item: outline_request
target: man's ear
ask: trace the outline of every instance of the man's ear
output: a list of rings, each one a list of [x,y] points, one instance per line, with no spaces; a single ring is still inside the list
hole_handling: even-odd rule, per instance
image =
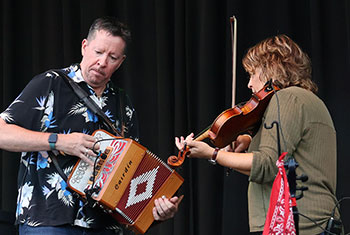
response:
[[[88,40],[86,39],[85,38],[82,42],[81,49],[81,53],[83,57],[85,53],[85,49],[88,43]]]

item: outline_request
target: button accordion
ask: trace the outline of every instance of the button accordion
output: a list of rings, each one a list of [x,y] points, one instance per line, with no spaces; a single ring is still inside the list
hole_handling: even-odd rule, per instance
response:
[[[182,177],[165,163],[144,147],[131,139],[117,137],[103,130],[97,130],[92,134],[100,144],[100,154],[97,160],[91,156],[90,159],[96,162],[94,167],[81,160],[78,161],[68,178],[68,186],[77,193],[86,198],[88,191],[92,199],[101,207],[109,213],[120,223],[124,224],[135,232],[142,234],[146,232],[154,220],[152,212],[154,205],[154,200],[163,196],[168,198],[172,197],[184,181]]]

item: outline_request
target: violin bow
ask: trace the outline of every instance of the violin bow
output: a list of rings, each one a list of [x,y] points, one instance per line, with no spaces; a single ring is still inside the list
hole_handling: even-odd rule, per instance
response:
[[[236,87],[236,55],[237,29],[237,20],[235,16],[231,16],[233,17],[230,17],[230,23],[231,35],[232,53],[232,107],[236,106],[235,105]]]
[[[234,16],[230,17],[230,27],[231,35],[232,55],[232,104],[231,102],[232,108],[235,107],[236,89],[236,55],[237,35],[237,20],[235,16],[233,15]],[[227,176],[231,173],[232,169],[228,168],[226,171],[226,176]]]

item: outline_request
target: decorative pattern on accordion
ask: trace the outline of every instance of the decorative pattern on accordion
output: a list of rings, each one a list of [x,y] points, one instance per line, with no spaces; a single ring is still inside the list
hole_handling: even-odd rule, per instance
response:
[[[91,189],[93,181],[93,173],[97,176],[95,180],[94,187],[98,186],[101,190],[110,176],[114,167],[119,163],[118,160],[123,153],[124,148],[132,141],[130,139],[114,138],[108,133],[101,131],[97,131],[94,135],[97,140],[107,140],[100,142],[100,150],[105,153],[109,151],[107,160],[99,158],[97,164],[97,168],[94,173],[92,166],[85,162],[80,160],[76,165],[68,179],[68,185],[75,191],[81,195],[85,197],[85,190]],[[90,160],[95,161],[95,158],[89,156]],[[97,196],[99,192],[98,192],[93,195]]]
[[[122,154],[124,149],[128,142],[122,139],[116,139],[111,142],[110,148],[111,147],[112,147],[112,151],[108,156],[107,160],[103,166],[101,171],[98,176],[98,177],[95,182],[94,187],[96,187],[103,188],[103,187],[113,170],[116,165],[119,158]]]
[[[140,213],[151,200],[167,178],[171,175],[172,171],[168,166],[157,157],[153,154],[148,151],[145,156],[140,163],[129,184],[127,188],[122,197],[117,205],[117,210],[129,223],[133,223],[137,217]]]

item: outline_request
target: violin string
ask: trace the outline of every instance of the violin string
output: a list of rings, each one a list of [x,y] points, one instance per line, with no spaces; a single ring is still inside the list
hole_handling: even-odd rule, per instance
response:
[[[195,136],[193,137],[194,141],[196,139],[208,130],[210,129],[211,125],[209,126],[203,130]]]

